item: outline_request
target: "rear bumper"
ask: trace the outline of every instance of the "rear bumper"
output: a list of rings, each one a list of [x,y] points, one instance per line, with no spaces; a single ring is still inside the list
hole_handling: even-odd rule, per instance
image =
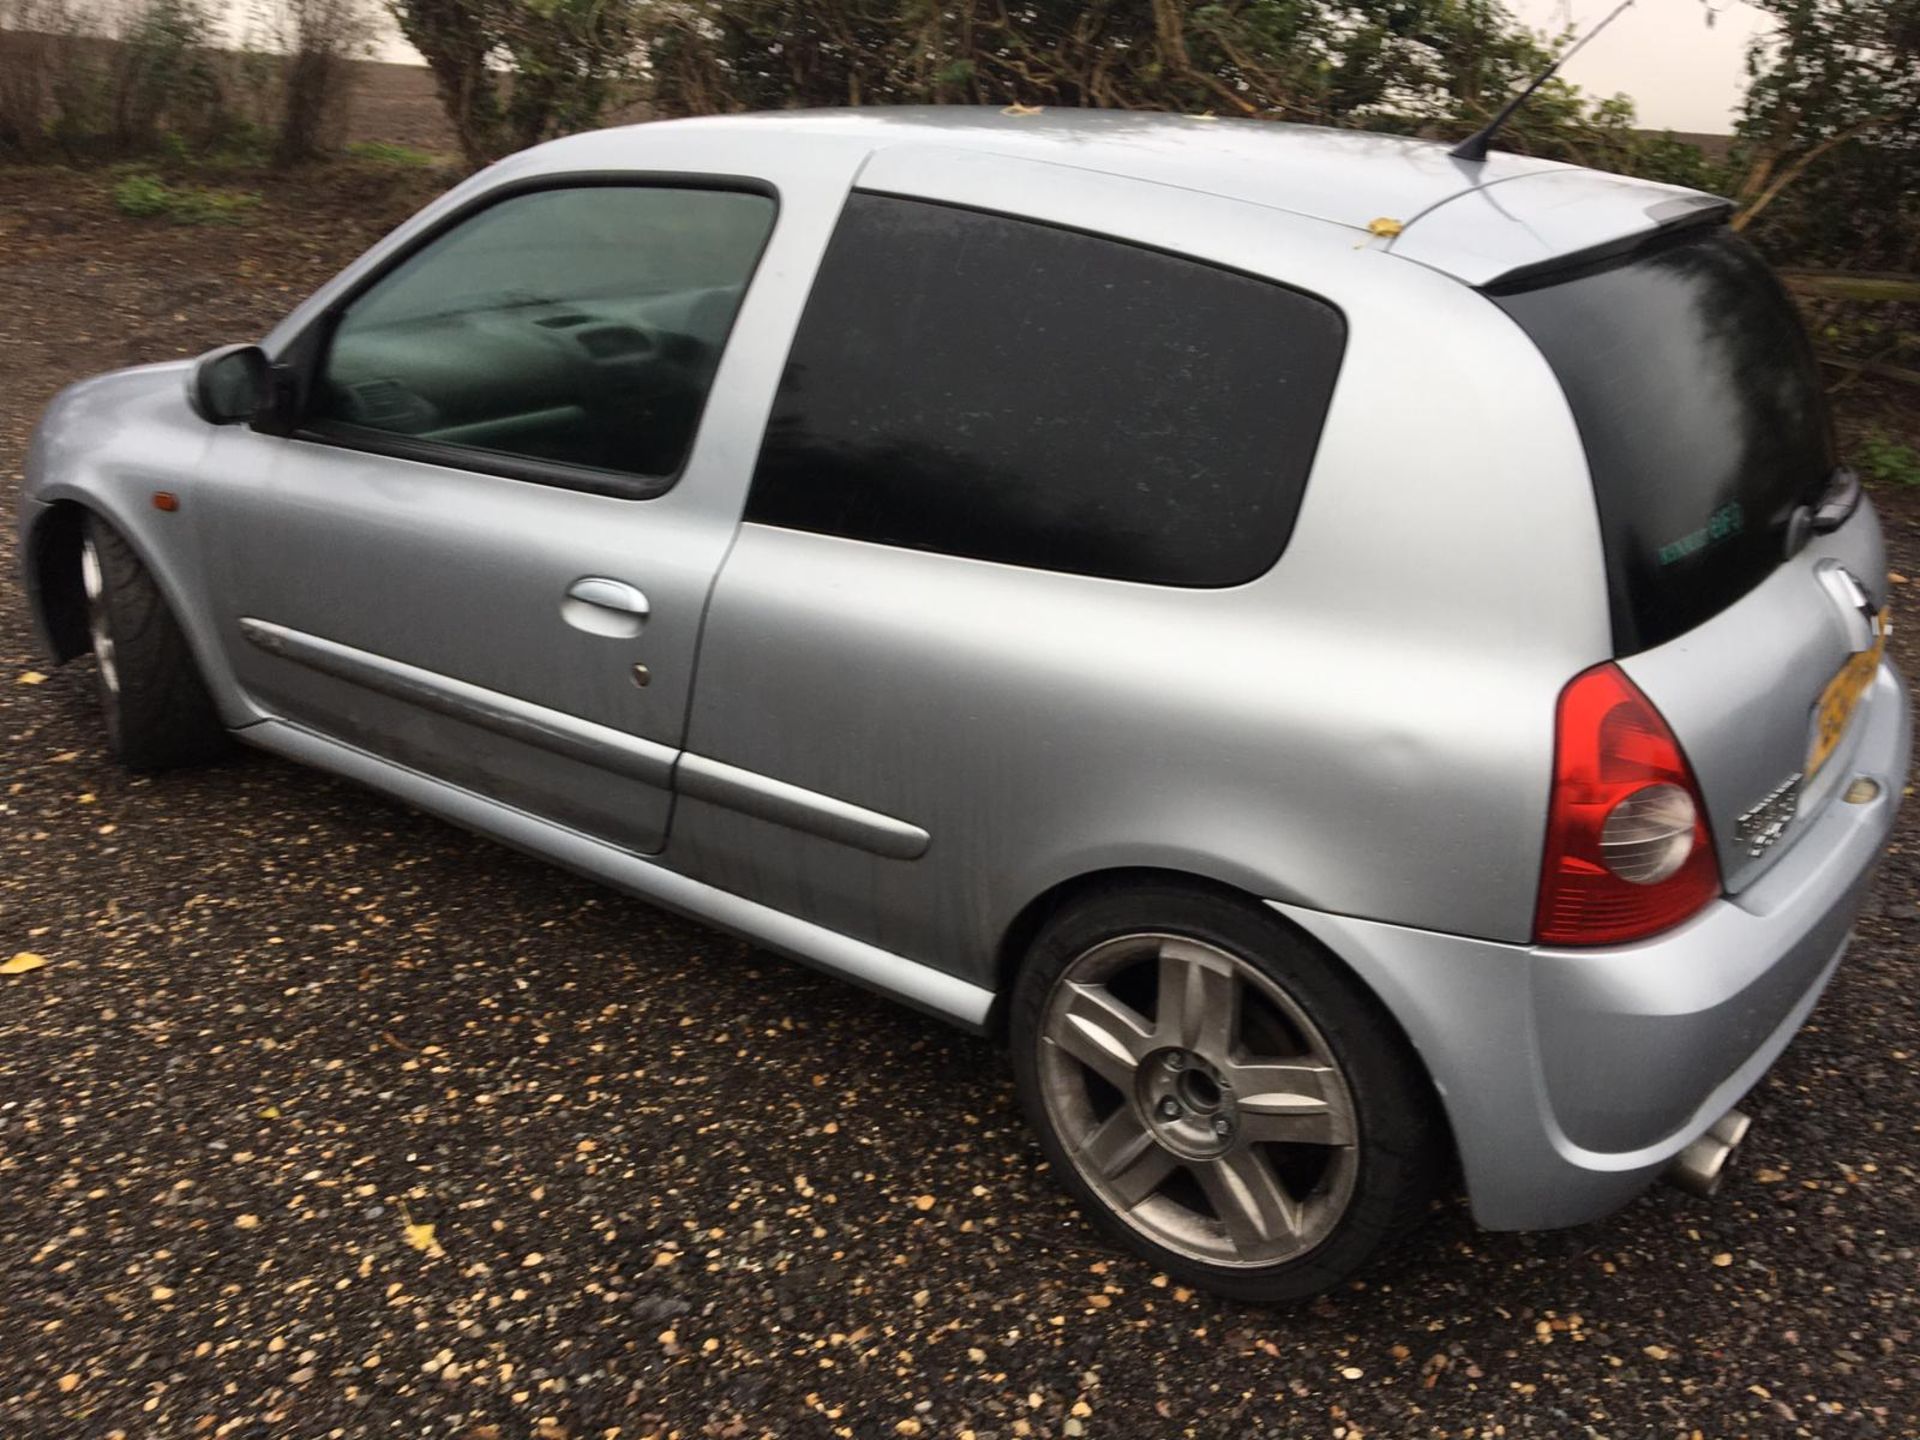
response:
[[[1864,804],[1832,803],[1760,881],[1669,932],[1636,945],[1580,950],[1514,946],[1275,906],[1349,962],[1396,1015],[1432,1073],[1454,1133],[1475,1218],[1492,1229],[1538,1229],[1579,1223],[1615,1210],[1655,1179],[1671,1159],[1756,1084],[1798,1031],[1836,968],[1899,804],[1910,755],[1911,725],[1904,687],[1885,665],[1855,722],[1863,727],[1850,770],[1878,782],[1879,795]]]

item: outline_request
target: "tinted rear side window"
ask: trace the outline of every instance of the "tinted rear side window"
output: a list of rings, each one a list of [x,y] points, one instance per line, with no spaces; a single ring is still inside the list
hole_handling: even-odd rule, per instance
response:
[[[1275,562],[1292,528],[1344,345],[1344,321],[1329,304],[1264,281],[1135,246],[1039,224],[936,204],[856,193],[824,260],[779,389],[748,508],[749,520],[922,550],[1118,579],[1184,586],[1222,586],[1252,580]]]
[[[1834,466],[1825,407],[1809,345],[1791,302],[1758,255],[1729,230],[1717,228],[1685,234],[1612,265],[1495,299],[1532,337],[1559,376],[1588,454],[1606,554],[1616,651],[1626,654],[1664,643],[1720,611],[1758,584],[1783,558],[1793,510],[1819,497]]]

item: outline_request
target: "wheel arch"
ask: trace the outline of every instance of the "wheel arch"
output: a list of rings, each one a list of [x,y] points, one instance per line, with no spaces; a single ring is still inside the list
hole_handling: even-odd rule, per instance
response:
[[[85,596],[79,560],[89,508],[77,501],[64,499],[41,504],[42,513],[32,520],[25,536],[23,569],[33,626],[44,650],[56,664],[63,664],[87,652],[90,647]]]
[[[1151,866],[1123,866],[1088,871],[1057,882],[1024,904],[1004,931],[995,959],[995,996],[984,1029],[997,1044],[1007,1044],[1009,1003],[1024,955],[1049,918],[1067,905],[1091,894],[1152,884],[1176,886],[1196,893],[1219,897],[1256,910],[1290,930],[1321,954],[1375,1005],[1415,1065],[1432,1102],[1431,1111],[1442,1128],[1446,1152],[1457,1167],[1459,1153],[1444,1098],[1430,1065],[1391,1005],[1355,966],[1319,939],[1249,891],[1224,881],[1185,870]]]
[[[87,521],[96,518],[108,525],[125,541],[153,581],[185,639],[189,653],[224,723],[233,728],[260,719],[236,688],[205,612],[192,603],[179,568],[183,557],[162,553],[147,525],[147,511],[123,512],[116,493],[109,489],[76,493],[69,486],[63,492],[36,500],[43,513],[29,521],[23,533],[23,569],[29,593],[29,606],[41,643],[56,664],[63,664],[91,652],[86,603],[80,568],[81,547]]]

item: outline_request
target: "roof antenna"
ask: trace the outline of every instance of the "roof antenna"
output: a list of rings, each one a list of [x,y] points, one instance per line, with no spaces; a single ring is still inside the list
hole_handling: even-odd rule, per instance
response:
[[[1485,162],[1492,139],[1518,109],[1558,71],[1560,67],[1623,12],[1634,4],[1636,0],[1621,0],[1620,4],[1597,25],[1556,58],[1523,89],[1507,102],[1487,124],[1449,151],[1452,158],[1472,163]]]

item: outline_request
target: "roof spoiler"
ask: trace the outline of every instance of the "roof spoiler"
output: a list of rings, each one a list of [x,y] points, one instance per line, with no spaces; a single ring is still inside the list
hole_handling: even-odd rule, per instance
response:
[[[1570,278],[1573,274],[1599,267],[1665,239],[1675,233],[1724,222],[1734,210],[1734,201],[1702,193],[1666,197],[1645,207],[1644,213],[1653,226],[1622,235],[1589,247],[1509,270],[1482,284],[1479,288],[1490,294],[1511,293]]]

